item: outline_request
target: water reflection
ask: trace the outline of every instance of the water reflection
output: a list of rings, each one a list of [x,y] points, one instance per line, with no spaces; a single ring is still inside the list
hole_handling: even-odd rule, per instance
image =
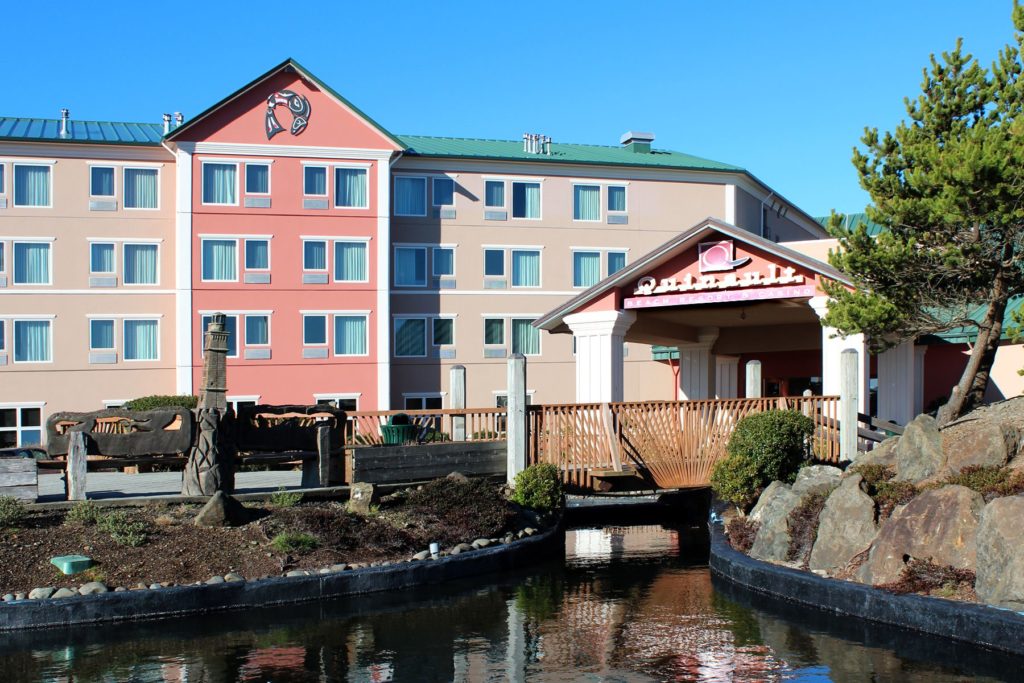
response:
[[[701,530],[644,525],[567,531],[565,560],[517,573],[442,586],[301,606],[155,623],[0,636],[0,677],[1,681],[218,683],[229,681],[763,681],[767,680],[848,681],[953,681],[984,674],[997,681],[1019,670],[1020,661],[892,632],[854,622],[852,627],[826,615],[758,601],[725,586],[716,591],[706,567],[707,537]]]

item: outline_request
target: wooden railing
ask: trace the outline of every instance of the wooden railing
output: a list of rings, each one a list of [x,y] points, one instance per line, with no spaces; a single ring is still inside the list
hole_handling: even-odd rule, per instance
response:
[[[506,408],[471,408],[459,409],[392,410],[388,411],[354,411],[346,413],[344,444],[349,447],[383,444],[382,426],[387,424],[391,416],[404,413],[417,428],[417,440],[421,442],[440,441],[451,441],[456,427],[461,423],[467,441],[492,441],[506,439]]]

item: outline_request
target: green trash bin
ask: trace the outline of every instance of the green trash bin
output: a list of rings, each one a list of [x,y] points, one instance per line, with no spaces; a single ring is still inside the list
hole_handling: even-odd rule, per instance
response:
[[[381,426],[381,430],[383,441],[385,445],[399,445],[416,441],[417,427],[411,421],[408,415],[403,413],[398,413],[390,417],[386,425]]]

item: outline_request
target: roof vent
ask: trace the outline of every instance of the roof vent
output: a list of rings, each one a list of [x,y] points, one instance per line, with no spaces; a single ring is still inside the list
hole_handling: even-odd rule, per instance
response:
[[[59,136],[62,138],[66,138],[69,136],[68,125],[70,113],[68,108],[61,108],[61,120]]]
[[[176,128],[182,125],[184,120],[184,115],[180,112],[175,112],[174,115],[175,128]]]
[[[550,156],[551,152],[551,137],[540,134],[523,133],[523,153],[540,155],[541,154]]]
[[[171,119],[172,119],[171,114],[167,113],[162,114],[163,130],[163,134],[166,135],[169,133],[170,129]]]
[[[651,133],[628,131],[621,136],[620,143],[629,150],[636,153],[650,153],[655,136]]]

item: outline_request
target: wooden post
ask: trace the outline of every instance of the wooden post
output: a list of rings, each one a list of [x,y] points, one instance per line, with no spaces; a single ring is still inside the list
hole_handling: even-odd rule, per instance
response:
[[[857,455],[859,391],[858,370],[859,354],[854,348],[841,351],[840,374],[841,379],[840,390],[840,461],[852,461]]]
[[[466,409],[466,368],[460,364],[450,368],[450,409]],[[462,415],[455,415],[451,420],[452,440],[456,442],[465,441],[467,437],[466,430],[466,417]]]
[[[331,485],[332,475],[332,471],[336,471],[337,467],[332,467],[331,448],[331,428],[329,424],[322,423],[317,425],[317,457],[319,486],[324,487]]]
[[[514,354],[508,361],[507,390],[507,482],[512,483],[516,474],[525,469],[527,457],[526,388],[526,357],[521,354]]]
[[[762,395],[762,384],[761,363],[757,360],[751,360],[746,363],[745,398],[760,398]]]
[[[67,500],[86,500],[86,483],[87,461],[86,435],[82,432],[70,432],[65,480]]]

